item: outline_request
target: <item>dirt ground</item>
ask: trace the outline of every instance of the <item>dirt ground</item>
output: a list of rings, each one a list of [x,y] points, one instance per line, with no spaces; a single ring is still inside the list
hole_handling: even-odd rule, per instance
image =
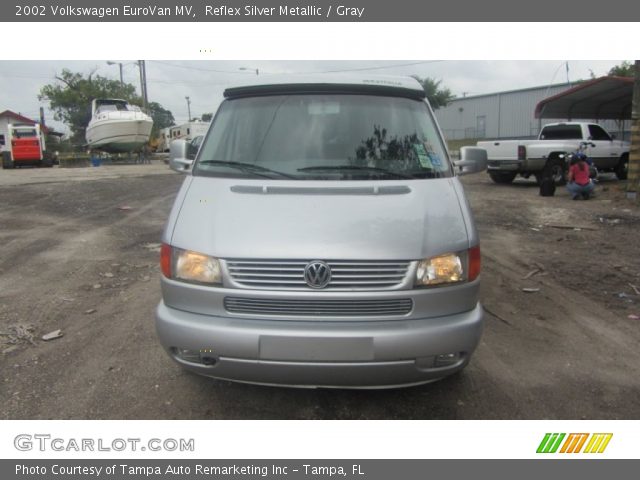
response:
[[[540,197],[534,183],[519,180],[511,186],[493,185],[485,173],[463,178],[480,232],[483,260],[481,297],[487,312],[484,336],[469,366],[462,373],[436,383],[413,388],[379,391],[303,390],[253,386],[207,379],[183,371],[164,354],[155,337],[153,311],[160,298],[158,256],[160,233],[182,178],[160,162],[149,165],[112,166],[84,169],[41,169],[0,170],[0,403],[1,419],[597,419],[640,419],[640,318],[640,262],[640,210],[623,199],[620,181],[603,179],[593,200],[572,202],[562,189],[553,197]],[[45,342],[40,337],[59,328],[64,336]]]

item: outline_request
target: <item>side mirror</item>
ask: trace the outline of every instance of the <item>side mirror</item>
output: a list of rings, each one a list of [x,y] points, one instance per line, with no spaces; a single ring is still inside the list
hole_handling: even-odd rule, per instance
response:
[[[195,136],[188,144],[187,149],[187,153],[186,158],[191,160],[195,160],[203,140],[203,136]]]
[[[485,149],[476,147],[461,147],[460,152],[460,160],[454,161],[454,166],[458,175],[463,175],[482,172],[487,169],[487,153]]]
[[[171,169],[180,173],[185,173],[189,171],[193,163],[193,160],[187,158],[188,144],[185,140],[179,139],[171,142],[170,144],[169,165]]]
[[[193,144],[191,141],[188,145],[186,158],[190,160],[194,160],[197,154],[198,149]]]
[[[617,136],[614,132],[612,135],[611,133],[611,139],[614,140],[618,137]]]

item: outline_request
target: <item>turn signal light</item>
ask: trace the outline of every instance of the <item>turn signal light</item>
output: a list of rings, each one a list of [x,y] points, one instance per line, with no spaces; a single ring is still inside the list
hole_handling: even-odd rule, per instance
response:
[[[171,279],[171,258],[172,250],[170,245],[162,243],[161,248],[160,257],[161,269],[164,276]]]
[[[468,281],[472,281],[476,279],[479,275],[481,270],[481,260],[480,247],[479,245],[472,248],[468,251],[469,256],[468,263],[469,261],[468,276]]]

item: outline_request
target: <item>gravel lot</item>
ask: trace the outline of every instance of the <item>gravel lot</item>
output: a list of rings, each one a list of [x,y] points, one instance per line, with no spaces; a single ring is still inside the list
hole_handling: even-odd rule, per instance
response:
[[[463,178],[481,233],[483,259],[482,300],[488,312],[483,339],[469,367],[463,373],[430,385],[396,390],[374,391],[303,390],[242,385],[199,377],[182,371],[164,354],[155,337],[153,311],[159,299],[158,243],[164,222],[182,179],[160,162],[149,165],[104,166],[99,168],[0,170],[0,403],[0,418],[5,419],[540,419],[640,419],[640,318],[640,297],[633,287],[640,289],[640,210],[622,199],[621,183],[603,179],[594,200],[573,202],[560,189],[554,197],[540,198],[535,184],[522,180],[511,186],[493,185],[485,174]],[[64,336],[47,342],[40,337],[59,328]]]

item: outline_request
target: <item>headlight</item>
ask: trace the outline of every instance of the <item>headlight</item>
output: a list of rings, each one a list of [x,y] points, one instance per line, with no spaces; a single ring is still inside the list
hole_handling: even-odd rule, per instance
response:
[[[459,282],[464,279],[463,263],[460,257],[456,254],[447,254],[422,260],[418,264],[416,272],[416,286],[435,285]]]
[[[194,282],[210,284],[221,284],[221,271],[218,259],[210,256],[189,250],[184,250],[164,244],[161,249],[161,259],[162,271],[166,277],[190,282]]]
[[[466,281],[470,282],[476,280],[480,274],[481,264],[480,247],[477,245],[468,250],[461,252],[444,254],[419,261],[416,272],[415,286],[430,286],[461,282]]]

